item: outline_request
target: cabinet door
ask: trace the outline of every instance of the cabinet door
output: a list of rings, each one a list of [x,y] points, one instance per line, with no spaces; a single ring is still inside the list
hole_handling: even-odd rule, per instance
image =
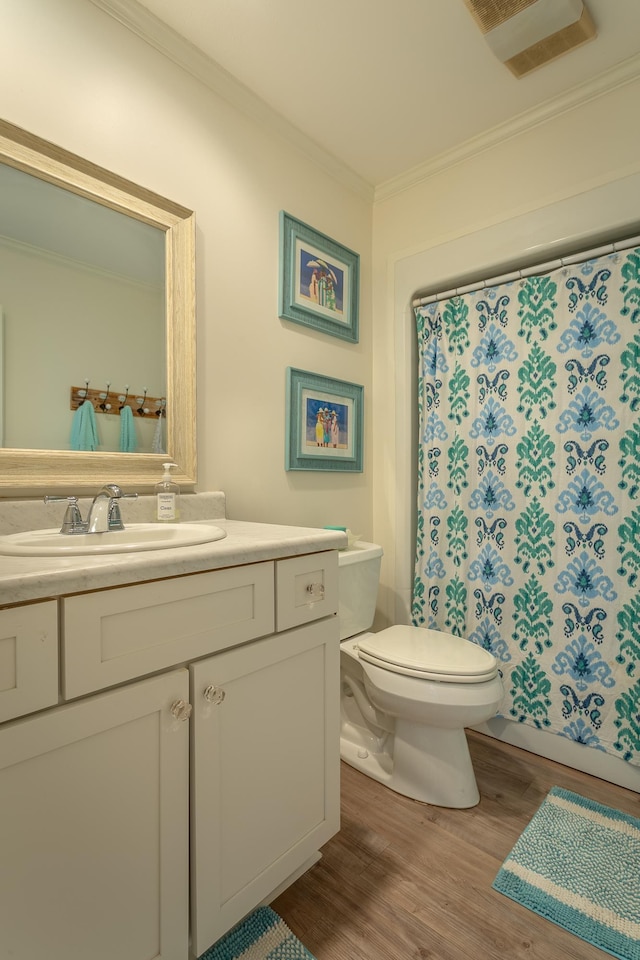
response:
[[[191,666],[193,715],[192,730],[192,946],[197,957],[236,922],[303,866],[339,828],[339,644],[336,618],[331,618],[209,658]]]
[[[188,699],[188,671],[181,670],[10,723],[0,729],[0,957],[15,960],[89,960],[185,960],[188,954],[188,724],[175,719],[170,711],[175,701]]]

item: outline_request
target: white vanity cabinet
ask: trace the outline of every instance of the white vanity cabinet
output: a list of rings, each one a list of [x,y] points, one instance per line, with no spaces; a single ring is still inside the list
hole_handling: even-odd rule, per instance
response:
[[[0,960],[115,960],[193,960],[260,902],[265,902],[317,859],[319,849],[339,828],[339,648],[337,614],[337,552],[324,551],[87,592],[0,611],[0,679],[11,676],[16,642],[3,653],[3,639],[20,635],[29,662],[38,654],[47,682],[34,699],[13,700],[9,721],[0,725]],[[59,626],[60,692],[57,687]]]

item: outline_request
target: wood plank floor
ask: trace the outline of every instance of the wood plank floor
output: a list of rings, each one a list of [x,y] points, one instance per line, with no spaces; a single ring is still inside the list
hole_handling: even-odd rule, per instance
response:
[[[640,817],[640,795],[472,731],[467,734],[482,800],[476,807],[464,812],[426,805],[396,794],[342,762],[342,830],[323,849],[323,858],[271,905],[318,960],[548,960],[604,960],[607,955],[491,889],[499,867],[553,784]]]

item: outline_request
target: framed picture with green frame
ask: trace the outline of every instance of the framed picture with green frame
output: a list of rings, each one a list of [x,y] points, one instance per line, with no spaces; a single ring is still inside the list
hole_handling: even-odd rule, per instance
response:
[[[352,342],[359,342],[359,255],[341,244],[281,210],[280,217],[280,250],[279,317],[310,327],[318,331]]]
[[[363,472],[363,386],[303,370],[289,367],[286,372],[286,405],[285,466],[288,471],[305,470]]]

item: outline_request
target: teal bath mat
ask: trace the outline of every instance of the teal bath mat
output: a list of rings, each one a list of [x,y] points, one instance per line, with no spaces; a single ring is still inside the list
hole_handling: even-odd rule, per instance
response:
[[[560,788],[553,787],[503,864],[493,884],[496,890],[620,960],[640,960],[640,820]]]
[[[270,907],[260,907],[229,932],[201,956],[198,960],[314,960],[313,956],[293,934],[281,918]]]

